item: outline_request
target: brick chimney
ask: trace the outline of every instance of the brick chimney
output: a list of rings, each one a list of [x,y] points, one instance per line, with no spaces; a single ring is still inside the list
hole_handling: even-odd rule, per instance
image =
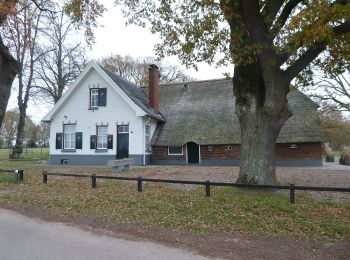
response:
[[[159,113],[160,112],[159,105],[159,80],[160,76],[159,69],[155,64],[151,64],[150,66],[149,64],[149,104],[153,109],[155,113]]]

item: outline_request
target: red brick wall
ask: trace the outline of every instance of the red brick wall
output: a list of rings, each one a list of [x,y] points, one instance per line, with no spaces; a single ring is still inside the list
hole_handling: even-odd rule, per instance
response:
[[[321,160],[322,158],[322,151],[323,151],[321,143],[296,143],[294,144],[298,147],[295,149],[291,149],[290,146],[292,144],[277,144],[276,155],[276,159],[279,160],[303,160],[301,159],[308,160]]]
[[[239,159],[239,155],[240,151],[239,149],[240,145],[235,144],[237,145],[231,145],[229,146],[233,149],[229,150],[225,150],[225,145],[209,145],[212,147],[212,151],[209,151],[208,147],[210,146],[206,145],[201,145],[200,149],[201,155],[201,159],[204,160],[211,160],[215,159],[220,160],[235,160]]]
[[[321,143],[295,143],[297,149],[291,149],[290,146],[292,144],[277,144],[276,153],[276,160],[322,160],[322,147]],[[239,145],[235,144],[236,145],[229,145],[233,148],[230,150],[225,150],[225,145],[211,145],[213,150],[209,152],[208,145],[201,145],[200,149],[201,155],[201,160],[239,160]],[[153,160],[186,160],[186,147],[184,144],[183,149],[183,155],[181,156],[168,155],[168,148],[165,146],[153,146],[152,148],[153,152],[152,157]]]
[[[153,146],[152,149],[152,160],[186,160],[186,147],[184,144],[183,149],[183,155],[168,155],[168,147],[166,146]]]

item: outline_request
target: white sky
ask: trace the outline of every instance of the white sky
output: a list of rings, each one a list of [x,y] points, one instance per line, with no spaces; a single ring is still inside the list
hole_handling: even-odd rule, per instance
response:
[[[97,59],[112,54],[129,55],[134,57],[155,56],[153,48],[160,40],[158,36],[150,33],[148,29],[132,25],[127,26],[125,25],[126,21],[123,17],[119,8],[113,5],[113,0],[103,0],[102,2],[107,9],[102,18],[99,20],[102,27],[96,28],[95,33],[96,42],[93,46],[89,54],[89,59]],[[183,66],[181,66],[186,73],[192,77],[199,80],[214,79],[223,77],[223,73],[228,72],[232,75],[233,67],[223,67],[219,68],[211,67],[203,62],[198,65],[198,71],[191,69],[187,69]],[[52,106],[43,105],[39,100],[32,100],[28,107],[27,113],[35,122],[39,122],[43,116],[47,113]],[[13,91],[8,105],[8,110],[17,107],[17,95],[16,91]],[[173,64],[181,64],[176,57],[168,57],[163,61]]]

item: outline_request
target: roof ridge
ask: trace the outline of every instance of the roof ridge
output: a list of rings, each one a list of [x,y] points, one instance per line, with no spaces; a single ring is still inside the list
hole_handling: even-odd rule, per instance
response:
[[[225,78],[211,79],[203,80],[199,80],[185,81],[181,82],[165,83],[159,84],[160,87],[173,86],[184,84],[191,84],[211,82],[224,81],[232,80],[233,78],[231,77]],[[147,88],[150,86],[148,85],[142,85],[139,87],[143,88]]]

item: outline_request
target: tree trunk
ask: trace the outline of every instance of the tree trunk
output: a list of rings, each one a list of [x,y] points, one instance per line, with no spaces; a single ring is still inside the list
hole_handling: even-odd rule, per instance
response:
[[[289,89],[283,79],[279,79],[277,75],[262,76],[259,63],[245,65],[239,65],[235,67],[234,80],[234,92],[236,99],[236,113],[240,122],[241,136],[240,159],[240,173],[237,183],[264,184],[276,184],[275,160],[276,141],[281,128],[291,115],[288,109],[288,105],[286,97]]]
[[[15,78],[19,68],[18,63],[13,57],[10,53],[8,49],[3,43],[1,36],[0,37],[0,127],[1,129],[3,119],[5,115],[7,106],[11,91],[12,84]]]
[[[18,107],[20,112],[19,115],[19,119],[17,127],[17,131],[15,147],[12,153],[13,157],[14,158],[19,159],[21,152],[22,154],[23,145],[24,133],[26,114],[26,107],[23,106],[25,105],[22,105]]]

